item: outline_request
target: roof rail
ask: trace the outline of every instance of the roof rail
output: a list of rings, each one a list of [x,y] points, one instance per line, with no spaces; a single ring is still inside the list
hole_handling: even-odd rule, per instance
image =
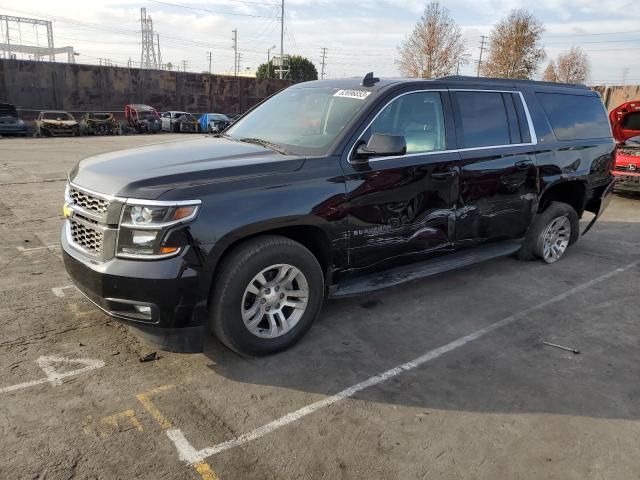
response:
[[[471,83],[498,83],[518,85],[544,85],[560,87],[584,89],[590,89],[586,85],[580,84],[540,81],[525,79],[494,78],[488,77],[478,77],[455,75],[437,78],[438,80],[455,81]]]

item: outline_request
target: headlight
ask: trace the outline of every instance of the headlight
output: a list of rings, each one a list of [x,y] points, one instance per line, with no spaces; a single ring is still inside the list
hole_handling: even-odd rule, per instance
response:
[[[141,201],[128,201],[123,209],[118,236],[117,249],[117,256],[127,258],[143,258],[151,259],[167,257],[177,254],[181,246],[171,245],[166,245],[164,241],[167,232],[173,227],[191,221],[196,217],[200,202],[196,201],[178,202],[150,202],[146,204]]]

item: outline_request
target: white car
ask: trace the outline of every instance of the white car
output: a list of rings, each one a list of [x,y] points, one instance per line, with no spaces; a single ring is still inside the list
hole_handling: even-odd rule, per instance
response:
[[[161,125],[163,131],[176,132],[197,132],[198,128],[198,122],[190,113],[182,111],[169,111],[161,114]]]

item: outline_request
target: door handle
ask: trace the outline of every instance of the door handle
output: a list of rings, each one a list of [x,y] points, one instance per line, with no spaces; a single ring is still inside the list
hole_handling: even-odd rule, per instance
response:
[[[534,165],[532,161],[527,160],[523,160],[515,163],[515,167],[519,170],[525,170],[533,166]]]
[[[443,179],[454,176],[458,174],[457,170],[448,170],[450,171],[443,172],[431,173],[431,177],[435,179]]]

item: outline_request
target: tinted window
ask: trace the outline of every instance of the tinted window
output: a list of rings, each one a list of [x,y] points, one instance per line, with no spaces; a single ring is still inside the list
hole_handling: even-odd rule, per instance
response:
[[[544,110],[558,140],[571,140],[601,138],[607,138],[611,136],[611,131],[604,107],[599,97],[595,96],[585,96],[562,94],[538,93],[537,96]]]
[[[374,133],[397,135],[404,135],[407,145],[407,153],[418,153],[441,150],[445,149],[446,143],[444,119],[440,94],[436,92],[417,92],[401,96],[385,107],[372,124],[367,133],[367,138]]]
[[[455,92],[461,122],[462,140],[463,148],[507,145],[511,143],[508,117],[502,94],[490,92]]]

